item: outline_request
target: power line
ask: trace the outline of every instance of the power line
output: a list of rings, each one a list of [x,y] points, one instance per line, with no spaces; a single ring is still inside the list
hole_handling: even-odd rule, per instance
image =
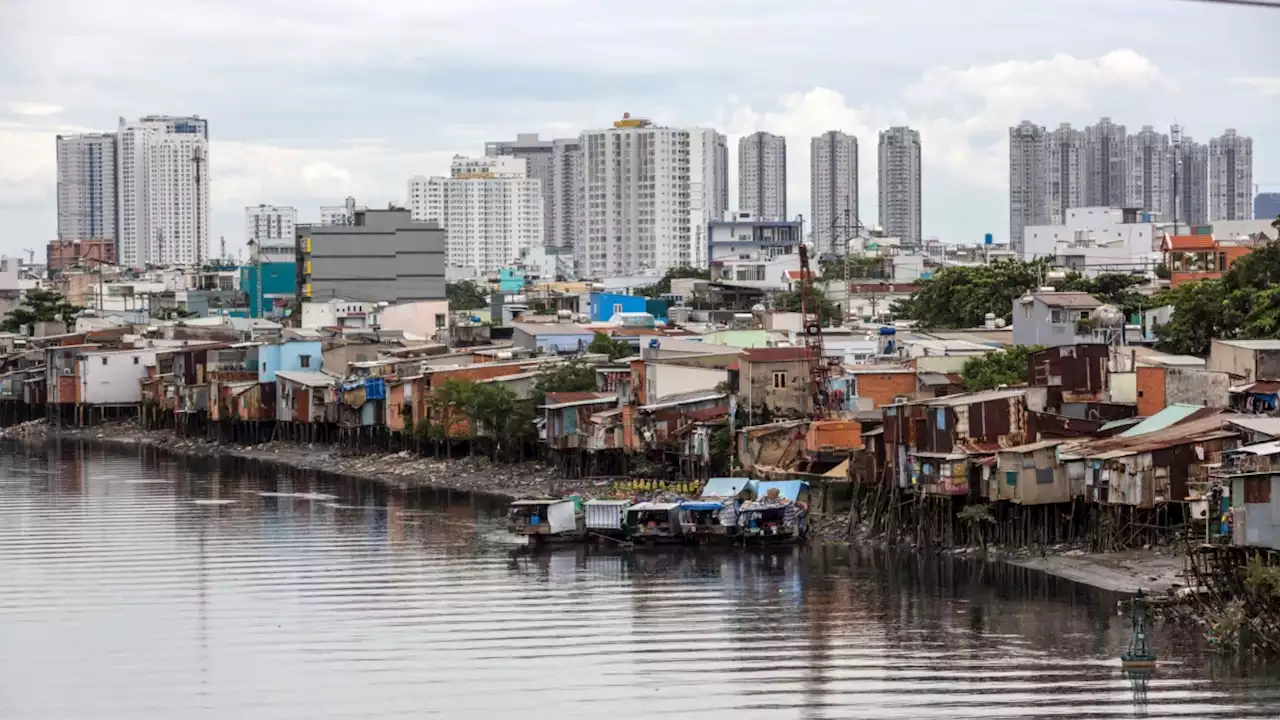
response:
[[[1274,9],[1280,9],[1280,0],[1180,0],[1183,2],[1197,2],[1207,4],[1228,5]]]

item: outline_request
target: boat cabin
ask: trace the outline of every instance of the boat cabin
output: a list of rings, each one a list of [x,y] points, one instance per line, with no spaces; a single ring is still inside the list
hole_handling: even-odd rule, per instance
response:
[[[643,502],[629,507],[626,513],[625,527],[628,536],[634,541],[654,543],[659,542],[671,542],[679,540],[681,536],[681,524],[679,518],[680,503]]]
[[[682,502],[679,506],[679,514],[682,532],[685,536],[700,542],[712,540],[727,539],[737,534],[737,500],[731,499],[709,499]]]
[[[513,534],[528,537],[531,543],[537,544],[549,541],[569,541],[581,539],[584,535],[583,516],[577,512],[577,504],[574,500],[554,499],[526,499],[510,503],[508,515],[508,529]]]

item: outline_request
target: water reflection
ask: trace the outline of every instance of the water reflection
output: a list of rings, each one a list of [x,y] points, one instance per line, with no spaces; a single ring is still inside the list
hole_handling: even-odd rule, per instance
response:
[[[0,447],[0,716],[28,718],[263,717],[491,717],[512,712],[539,717],[858,718],[996,717],[1274,717],[1280,702],[1273,672],[1212,659],[1193,632],[1157,627],[1151,634],[1164,662],[1150,677],[1124,676],[1116,660],[1127,639],[1128,624],[1114,612],[1117,597],[1010,565],[824,546],[747,552],[627,552],[571,547],[534,555],[513,544],[503,531],[501,505],[481,497],[445,492],[404,493],[312,473],[284,472],[243,462],[174,460],[144,450],[132,455],[62,444],[38,450]]]

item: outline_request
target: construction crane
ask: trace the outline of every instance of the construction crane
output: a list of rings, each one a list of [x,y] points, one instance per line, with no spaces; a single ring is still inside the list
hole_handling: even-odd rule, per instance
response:
[[[828,419],[830,412],[830,391],[829,386],[830,370],[824,351],[821,317],[821,307],[815,307],[811,317],[809,310],[810,296],[814,291],[812,273],[810,269],[808,247],[802,243],[799,247],[802,326],[810,377],[810,386],[812,405],[811,417],[816,420]]]

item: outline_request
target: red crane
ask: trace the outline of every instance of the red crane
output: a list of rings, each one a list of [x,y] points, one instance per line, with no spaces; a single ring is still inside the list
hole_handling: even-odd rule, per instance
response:
[[[814,291],[812,274],[809,266],[808,248],[802,243],[799,248],[801,291],[801,307],[804,341],[809,369],[812,406],[811,418],[818,420],[827,419],[830,413],[829,403],[830,397],[830,367],[825,356],[821,319],[821,307],[815,307],[811,317],[808,307],[810,296]]]

